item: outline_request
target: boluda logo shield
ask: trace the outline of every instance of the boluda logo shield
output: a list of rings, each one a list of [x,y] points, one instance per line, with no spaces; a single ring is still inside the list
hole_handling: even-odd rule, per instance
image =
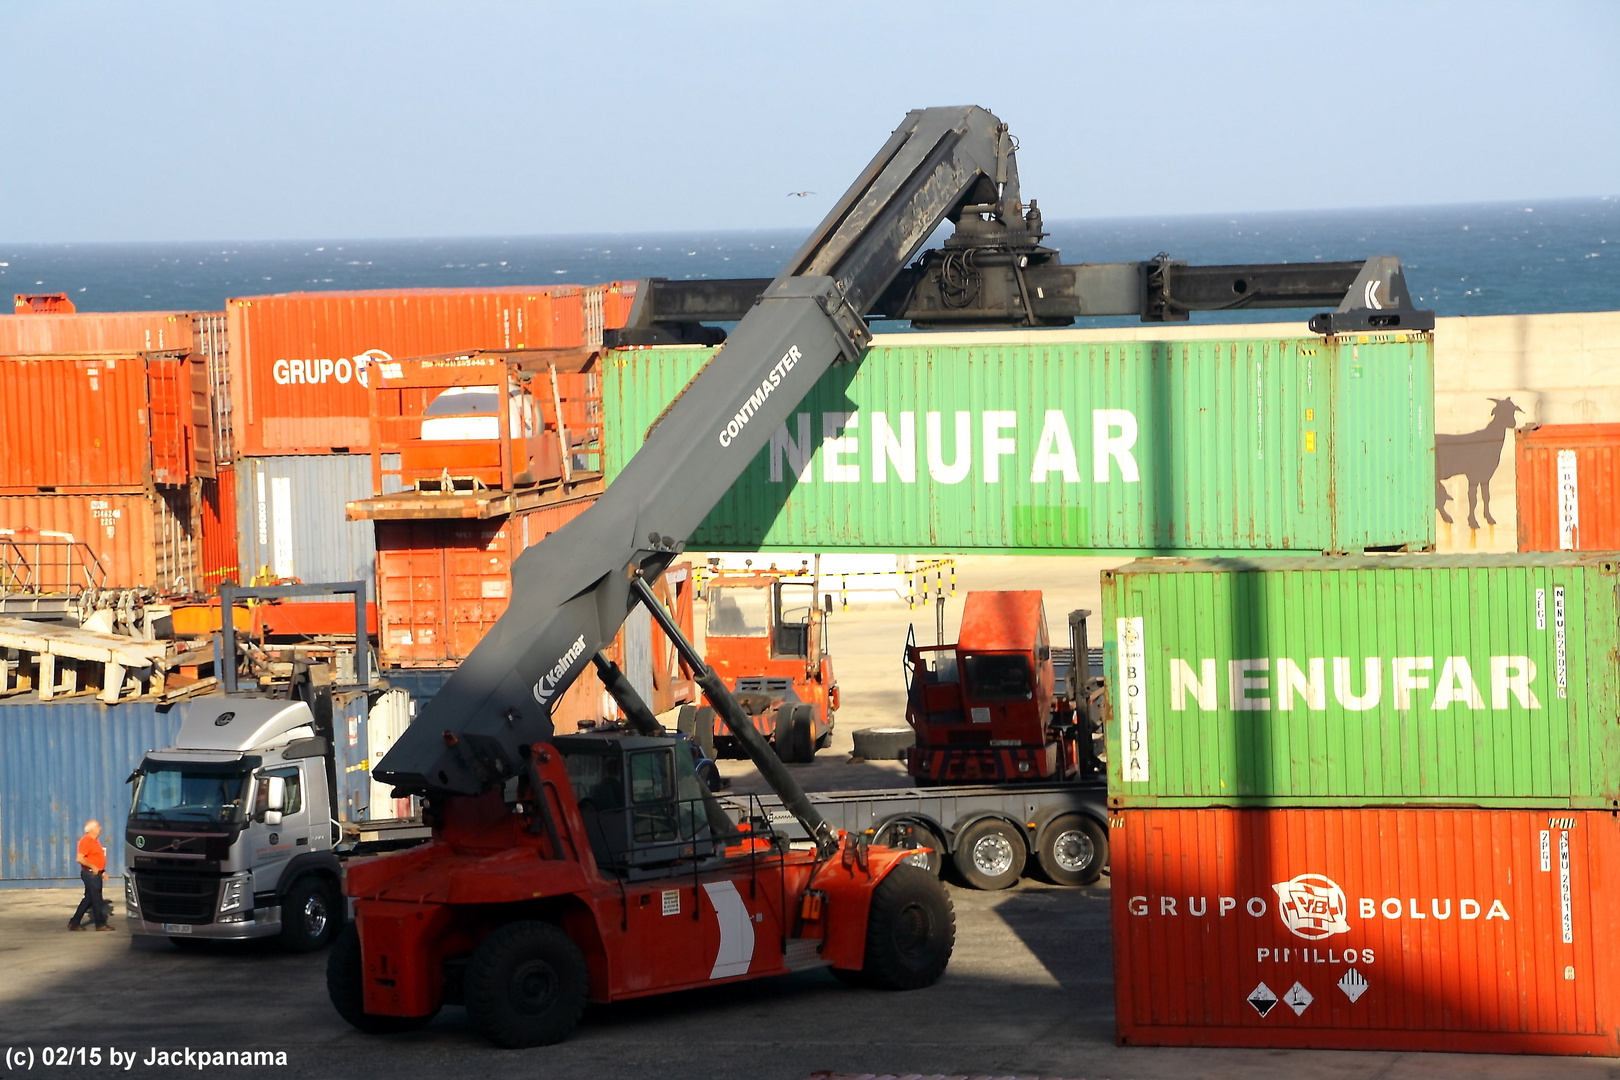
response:
[[[1351,931],[1346,919],[1347,901],[1345,894],[1338,884],[1323,875],[1305,874],[1271,886],[1278,897],[1278,912],[1288,929],[1297,936],[1310,940],[1319,940]]]
[[[534,684],[533,695],[539,704],[544,705],[554,696],[560,681],[572,665],[585,651],[585,640],[582,633],[551,669]]]

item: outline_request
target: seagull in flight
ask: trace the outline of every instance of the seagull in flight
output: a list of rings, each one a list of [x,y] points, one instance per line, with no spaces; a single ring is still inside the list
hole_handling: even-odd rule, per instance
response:
[[[797,197],[802,198],[817,194],[813,191],[798,191],[787,193],[787,197]]]

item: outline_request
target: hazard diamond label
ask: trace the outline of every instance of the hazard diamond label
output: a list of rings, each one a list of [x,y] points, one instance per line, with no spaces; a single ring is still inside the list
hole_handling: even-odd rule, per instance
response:
[[[1350,968],[1336,984],[1345,994],[1353,1004],[1367,991],[1369,985],[1365,977],[1354,968]]]
[[[1285,993],[1283,1000],[1297,1015],[1301,1015],[1315,998],[1298,981]]]
[[[1262,981],[1249,996],[1247,1000],[1255,1009],[1261,1017],[1265,1017],[1277,1003],[1278,998]]]

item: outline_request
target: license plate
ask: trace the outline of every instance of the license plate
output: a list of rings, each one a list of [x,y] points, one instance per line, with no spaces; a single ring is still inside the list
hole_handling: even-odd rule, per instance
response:
[[[169,934],[191,934],[194,927],[190,924],[184,924],[164,923],[162,928],[164,933]]]

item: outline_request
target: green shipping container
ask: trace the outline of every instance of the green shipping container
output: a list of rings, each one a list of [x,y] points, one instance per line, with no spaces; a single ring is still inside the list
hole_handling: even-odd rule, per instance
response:
[[[692,548],[707,550],[1123,553],[1360,552],[1367,548],[1421,550],[1433,547],[1433,360],[1430,334],[1392,334],[1355,337],[1157,342],[1019,344],[963,333],[960,344],[907,345],[903,334],[887,336],[857,365],[838,365],[824,376],[691,539]],[[610,352],[603,365],[604,467],[610,481],[640,447],[651,426],[713,353],[709,349],[657,348]]]
[[[1489,556],[1414,555],[1292,558],[1255,561],[1166,559],[1140,561],[1103,574],[1101,631],[1108,691],[1109,802],[1118,807],[1450,805],[1620,809],[1620,688],[1616,673],[1620,605],[1615,558],[1565,554]]]

